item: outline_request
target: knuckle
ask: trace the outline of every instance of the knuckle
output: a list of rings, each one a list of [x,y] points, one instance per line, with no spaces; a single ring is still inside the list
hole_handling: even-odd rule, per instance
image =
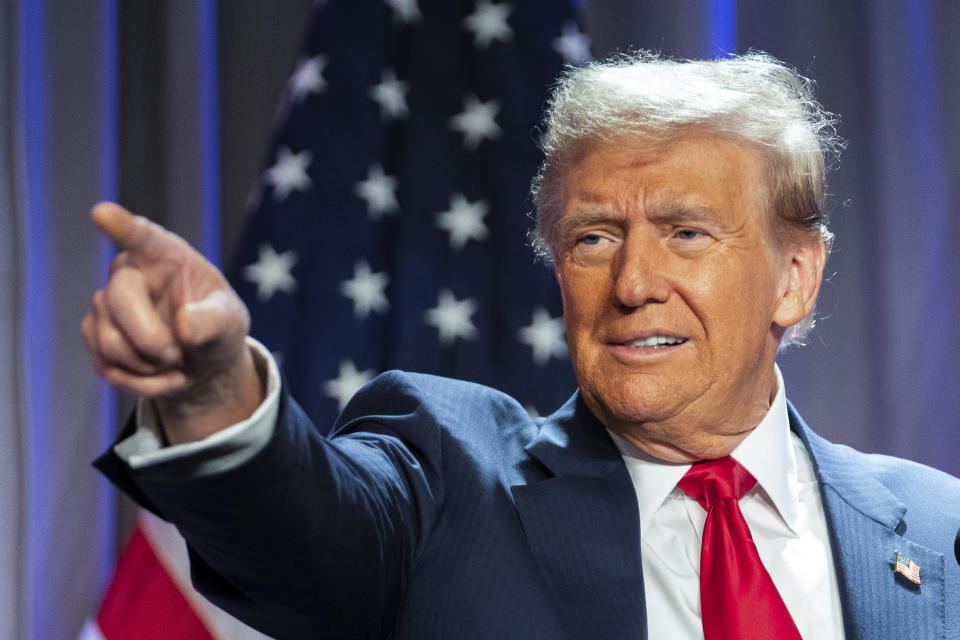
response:
[[[123,361],[129,358],[130,350],[123,337],[113,328],[109,326],[101,329],[98,342],[99,344],[99,350],[103,357],[111,361]]]
[[[113,273],[108,283],[107,288],[108,295],[112,298],[117,295],[123,295],[125,291],[132,287],[142,286],[144,279],[143,274],[137,269],[128,265],[122,265]]]
[[[81,324],[81,330],[84,340],[91,352],[97,351],[99,349],[98,330],[98,324],[91,314],[84,318],[84,320]]]
[[[112,259],[109,270],[109,274],[112,276],[119,270],[129,265],[129,256],[126,251],[119,253]]]
[[[96,351],[95,349],[88,347],[88,352],[93,369],[100,376],[103,378],[106,366],[103,360]]]
[[[96,331],[92,321],[88,322],[86,318],[81,326],[81,331],[84,344],[91,358],[95,360],[99,358],[99,344],[96,335]]]
[[[164,327],[151,323],[147,324],[145,323],[138,326],[134,334],[134,345],[140,351],[154,356],[162,349],[170,344],[171,339]]]
[[[123,374],[119,369],[112,367],[105,367],[101,375],[111,386],[118,387],[125,387],[125,378]]]
[[[144,242],[152,236],[166,230],[163,227],[142,215],[134,215],[132,218],[130,228],[131,237],[137,242]]]
[[[113,387],[138,395],[144,395],[142,387],[135,376],[117,367],[107,366],[104,370],[102,377]]]

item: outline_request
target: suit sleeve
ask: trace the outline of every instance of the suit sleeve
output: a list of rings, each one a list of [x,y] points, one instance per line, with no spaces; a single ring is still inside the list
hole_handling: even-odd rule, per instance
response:
[[[167,463],[163,470],[165,475],[201,476],[225,470],[242,463],[257,453],[269,440],[277,420],[281,383],[279,368],[271,353],[259,342],[248,336],[247,342],[258,370],[265,383],[266,397],[250,417],[198,441],[174,445],[164,445],[165,438],[154,404],[144,397],[138,401],[133,417],[135,428],[132,433],[117,442],[112,449],[128,467],[135,470],[158,464]]]
[[[239,466],[198,478],[164,473],[164,464],[134,471],[110,451],[95,464],[143,506],[176,524],[189,544],[194,583],[213,602],[262,631],[277,638],[377,638],[390,633],[405,584],[442,505],[441,458],[442,426],[429,401],[406,374],[392,372],[382,375],[358,393],[342,415],[333,438],[316,428],[286,391],[282,390],[276,426],[270,440],[257,454]]]

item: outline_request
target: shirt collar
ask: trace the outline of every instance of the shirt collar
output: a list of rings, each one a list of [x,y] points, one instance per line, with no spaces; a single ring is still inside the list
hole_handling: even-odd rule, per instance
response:
[[[798,528],[799,500],[797,464],[791,441],[783,380],[779,368],[775,366],[777,391],[768,411],[756,428],[741,442],[731,455],[756,478],[758,486],[764,491],[789,528],[796,534]],[[689,468],[689,464],[670,463],[650,456],[617,434],[608,431],[624,460],[637,492],[641,531],[648,527],[655,514]]]
[[[761,422],[740,444],[730,455],[751,473],[757,481],[757,486],[764,491],[789,528],[796,534],[799,528],[800,506],[797,463],[792,442],[783,380],[780,370],[775,366],[777,391],[769,410]]]

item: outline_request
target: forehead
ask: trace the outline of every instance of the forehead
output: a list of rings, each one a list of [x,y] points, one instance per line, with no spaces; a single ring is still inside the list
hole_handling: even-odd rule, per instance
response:
[[[724,211],[746,207],[762,208],[765,192],[762,154],[756,147],[716,136],[690,136],[658,144],[636,139],[626,139],[590,145],[569,170],[566,177],[564,216],[575,210],[598,208],[613,209],[626,214],[638,208],[650,214],[660,208],[711,208]]]

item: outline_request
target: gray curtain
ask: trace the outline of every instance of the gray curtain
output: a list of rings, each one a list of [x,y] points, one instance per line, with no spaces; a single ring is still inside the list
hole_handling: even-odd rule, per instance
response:
[[[3,513],[0,552],[0,633],[6,638],[65,638],[76,632],[79,609],[92,607],[109,572],[108,558],[113,554],[113,496],[104,483],[90,475],[88,458],[108,441],[113,411],[111,400],[87,372],[82,344],[77,343],[77,323],[90,297],[83,290],[97,286],[107,250],[87,225],[87,203],[111,193],[115,160],[106,146],[114,124],[112,77],[102,69],[114,52],[102,7],[64,3],[55,11],[41,3],[3,3],[0,13],[2,104],[0,108],[0,212],[3,222],[3,317],[0,390],[3,418],[0,445]]]
[[[88,465],[115,437],[117,418],[128,412],[131,399],[114,397],[92,374],[79,335],[79,322],[88,309],[92,292],[103,282],[112,249],[97,236],[89,222],[89,207],[99,199],[118,199],[173,228],[212,255],[220,254],[221,230],[240,226],[242,205],[269,135],[272,112],[293,56],[309,2],[255,2],[219,5],[212,1],[24,0],[0,3],[0,221],[5,232],[0,238],[0,537],[0,639],[74,639],[87,616],[93,613],[111,576],[117,549],[129,530],[131,509],[125,502],[118,518],[116,493]],[[232,207],[231,221],[221,225],[220,211]],[[221,206],[221,183],[232,195]],[[221,121],[232,133],[220,136]]]
[[[759,0],[667,3],[621,2],[617,10],[602,0],[585,3],[589,25],[601,51],[622,50],[632,45],[684,57],[716,53],[718,49],[760,49],[781,58],[816,80],[820,102],[841,116],[839,132],[849,143],[830,179],[828,207],[836,240],[819,303],[821,319],[806,348],[791,350],[780,357],[788,393],[808,422],[824,436],[859,448],[917,459],[955,474],[960,473],[960,441],[954,432],[960,405],[955,381],[960,377],[960,261],[954,249],[960,237],[957,209],[960,204],[960,183],[954,177],[960,169],[960,120],[956,115],[960,83],[955,67],[960,57],[960,5],[952,0],[771,2]]]
[[[227,264],[243,225],[244,202],[263,162],[275,104],[290,68],[311,2],[120,1],[15,0],[0,4],[0,215],[5,233],[0,235],[0,626],[0,638],[72,638],[95,606],[109,577],[117,541],[124,536],[124,516],[118,526],[114,494],[87,464],[110,440],[129,401],[112,397],[91,375],[79,336],[79,324],[111,254],[88,224],[88,207],[100,198],[115,198],[168,225]],[[638,46],[683,56],[711,55],[718,50],[763,49],[815,77],[823,104],[842,115],[839,131],[850,143],[830,184],[830,208],[837,239],[820,303],[822,318],[808,346],[780,358],[790,396],[817,432],[862,449],[897,454],[960,474],[953,424],[960,409],[954,380],[960,379],[960,338],[957,334],[960,264],[952,249],[960,240],[957,216],[960,133],[954,111],[960,100],[960,81],[953,69],[959,57],[960,5],[950,0],[836,2],[832,0],[643,2],[636,0],[590,0],[583,6],[596,53]]]

